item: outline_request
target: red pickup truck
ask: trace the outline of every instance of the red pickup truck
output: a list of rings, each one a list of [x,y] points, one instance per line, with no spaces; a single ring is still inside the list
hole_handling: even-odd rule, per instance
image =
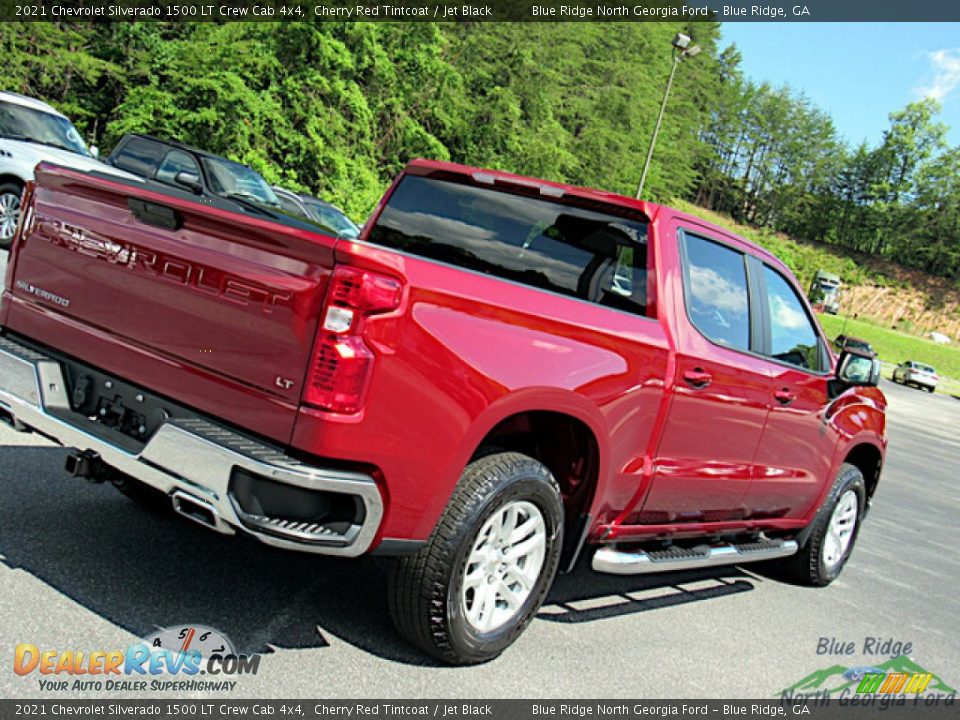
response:
[[[275,547],[349,557],[373,553],[397,556],[389,587],[391,613],[401,634],[428,652],[455,664],[494,658],[515,640],[539,609],[557,571],[569,571],[589,547],[595,572],[631,574],[756,561],[797,582],[826,586],[846,563],[880,475],[886,445],[885,407],[875,358],[850,351],[834,357],[795,279],[776,257],[728,232],[672,209],[613,194],[447,163],[413,161],[392,185],[358,240],[332,238],[284,217],[206,204],[188,193],[41,164],[26,194],[0,306],[0,413],[18,429],[33,430],[71,449],[67,472],[96,481],[108,480],[143,502],[160,498],[177,512],[222,534],[246,533]]]

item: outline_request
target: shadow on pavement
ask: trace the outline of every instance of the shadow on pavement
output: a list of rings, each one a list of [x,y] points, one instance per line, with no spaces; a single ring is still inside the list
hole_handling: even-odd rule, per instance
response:
[[[26,571],[108,621],[141,638],[159,627],[190,623],[206,624],[226,633],[240,652],[266,652],[271,648],[314,648],[327,646],[326,632],[375,654],[398,661],[419,664],[433,662],[398,638],[388,616],[386,601],[386,560],[371,558],[347,561],[273,549],[249,538],[220,536],[171,512],[150,511],[129,500],[108,484],[96,485],[69,477],[61,471],[65,451],[51,448],[0,446],[0,506],[8,511],[0,517],[0,555],[6,565]]]
[[[2,445],[0,451],[0,506],[7,510],[0,517],[0,560],[10,568],[22,569],[104,619],[141,638],[160,627],[191,623],[209,625],[227,634],[240,653],[267,652],[272,648],[317,648],[329,645],[324,632],[382,658],[414,665],[438,664],[399,638],[389,619],[386,598],[388,559],[339,560],[277,550],[247,538],[219,536],[170,512],[150,511],[130,501],[110,486],[69,478],[62,471],[64,449]],[[548,621],[578,623],[750,591],[749,576],[734,568],[634,577],[595,575],[585,557],[574,574],[559,576],[539,617]]]
[[[631,576],[603,575],[591,572],[587,558],[582,558],[575,572],[558,577],[544,607],[540,611],[539,618],[547,621],[565,623],[581,623],[633,614],[747,592],[754,589],[754,583],[758,578],[732,566],[668,573]]]

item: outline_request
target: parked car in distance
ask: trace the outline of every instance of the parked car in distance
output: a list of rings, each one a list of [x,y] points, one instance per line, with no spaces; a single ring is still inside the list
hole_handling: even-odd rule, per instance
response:
[[[206,197],[230,199],[238,203],[268,209],[280,209],[280,202],[270,186],[256,171],[245,165],[181,143],[143,134],[125,134],[107,158],[107,164],[146,179]]]
[[[0,92],[0,250],[7,247],[15,231],[20,212],[22,193],[26,183],[34,179],[34,169],[39,162],[46,161],[84,171],[116,172],[96,159],[98,152],[96,147],[88,147],[70,119],[45,102],[16,93]]]
[[[327,229],[334,235],[350,239],[354,239],[359,236],[361,228],[348,217],[344,212],[334,205],[321,199],[305,194],[299,194],[283,188],[272,186],[283,210],[296,214],[318,224],[322,227]]]
[[[861,351],[869,354],[876,355],[876,353],[868,341],[858,338],[841,334],[836,337],[834,341],[834,346],[838,353],[848,349]]]
[[[892,376],[893,381],[905,385],[914,385],[921,389],[926,389],[930,394],[934,392],[939,381],[939,377],[932,366],[919,362],[908,360],[898,365],[894,370]]]
[[[811,284],[808,296],[815,310],[835,315],[839,312],[842,279],[837,275],[824,270],[818,270]]]

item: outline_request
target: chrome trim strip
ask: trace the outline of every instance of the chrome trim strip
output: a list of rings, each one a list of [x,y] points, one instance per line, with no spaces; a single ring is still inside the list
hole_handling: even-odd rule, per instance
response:
[[[657,560],[642,551],[622,551],[613,546],[602,547],[596,551],[592,563],[593,570],[597,572],[620,575],[629,575],[665,572],[766,560],[789,556],[797,553],[798,545],[794,540],[788,540],[765,549],[750,549],[742,551],[738,548],[750,546],[728,545],[710,548],[701,555],[675,559]]]
[[[63,372],[58,362],[0,336],[0,406],[24,425],[65,446],[98,453],[105,463],[171,496],[182,492],[190,500],[210,508],[217,520],[217,531],[231,533],[240,530],[269,545],[312,553],[352,557],[363,554],[373,542],[383,517],[383,501],[375,481],[366,474],[311,466],[289,457],[279,450],[203,419],[173,419],[162,425],[139,453],[131,453],[104,439],[93,435],[50,413],[69,409]],[[229,479],[234,466],[279,482],[309,489],[359,496],[365,507],[364,522],[343,536],[338,536],[325,545],[316,538],[309,542],[297,542],[295,534],[288,539],[278,536],[282,529],[273,528],[270,534],[245,526],[228,495]]]

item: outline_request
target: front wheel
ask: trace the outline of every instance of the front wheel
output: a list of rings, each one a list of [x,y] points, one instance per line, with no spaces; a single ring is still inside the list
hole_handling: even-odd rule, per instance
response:
[[[14,183],[0,184],[0,249],[5,249],[9,247],[16,230],[20,215],[22,188]]]
[[[850,557],[859,531],[866,499],[865,486],[862,473],[857,467],[845,463],[841,467],[828,496],[815,517],[811,533],[805,546],[795,555],[788,558],[774,569],[786,579],[805,585],[826,586],[836,579]]]
[[[441,519],[425,547],[415,555],[397,560],[389,581],[389,603],[392,619],[401,635],[431,655],[451,664],[475,664],[495,658],[515,641],[531,621],[546,597],[557,569],[562,544],[563,510],[559,487],[548,469],[533,458],[512,451],[485,456],[468,465]]]

